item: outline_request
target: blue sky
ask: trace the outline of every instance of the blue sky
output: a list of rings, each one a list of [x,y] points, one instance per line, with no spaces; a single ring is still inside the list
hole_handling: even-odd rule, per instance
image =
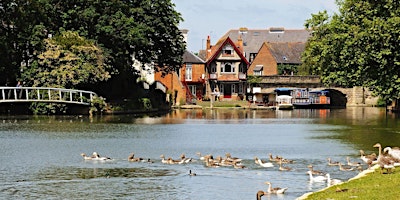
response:
[[[189,30],[188,35],[188,51],[196,52],[205,47],[205,40],[209,34],[211,39],[211,44],[213,44],[228,31],[232,29],[237,29],[241,27],[246,27],[250,29],[266,29],[272,27],[283,27],[287,29],[297,29],[304,28],[304,24],[305,20],[311,18],[311,14],[320,12],[326,9],[331,16],[338,8],[334,0],[170,0],[175,4],[175,8],[182,16],[184,20],[178,28]]]

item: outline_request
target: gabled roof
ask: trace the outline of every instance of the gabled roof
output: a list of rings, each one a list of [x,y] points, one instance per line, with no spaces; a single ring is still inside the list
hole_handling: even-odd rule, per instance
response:
[[[191,52],[187,50],[186,49],[183,55],[183,63],[205,63],[205,61]]]
[[[235,52],[239,55],[242,60],[246,62],[247,65],[249,65],[249,63],[242,53],[238,48],[234,42],[229,38],[231,37],[227,37],[225,38],[221,38],[211,49],[211,54],[210,58],[208,58],[206,62],[208,66],[212,60],[213,61],[219,54],[222,50],[222,49],[225,45],[229,43],[234,49]]]
[[[279,43],[290,43],[295,42],[306,43],[308,39],[311,35],[311,31],[304,29],[288,29],[280,28],[258,29],[253,29],[242,28],[238,29],[233,29],[228,31],[222,38],[230,37],[234,41],[241,37],[243,41],[243,48],[246,53],[246,57],[249,59],[250,53],[257,53],[260,48],[264,42]]]
[[[295,43],[291,42],[293,43],[266,43],[271,53],[275,59],[278,64],[301,64],[301,56],[302,52],[304,52],[306,44],[297,42]]]

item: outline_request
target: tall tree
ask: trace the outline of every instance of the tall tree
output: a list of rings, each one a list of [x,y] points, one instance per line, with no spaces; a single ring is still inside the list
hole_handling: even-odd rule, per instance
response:
[[[311,74],[321,75],[323,82],[328,85],[335,85],[344,87],[361,86],[367,87],[387,101],[394,99],[400,98],[400,56],[398,39],[400,39],[400,3],[395,0],[387,0],[381,1],[369,0],[365,1],[357,0],[340,0],[336,2],[339,7],[339,12],[330,17],[328,16],[326,11],[312,15],[312,18],[306,21],[305,26],[314,32],[307,45],[303,57],[303,67],[308,69]]]
[[[23,69],[31,67],[32,61],[37,59],[40,51],[44,53],[46,47],[45,38],[50,35],[56,35],[63,31],[72,31],[89,40],[93,40],[108,55],[107,64],[113,67],[117,73],[113,75],[116,82],[131,78],[134,73],[132,57],[144,64],[153,64],[156,71],[167,73],[177,70],[181,67],[183,53],[185,49],[185,45],[182,34],[178,28],[178,24],[182,19],[179,13],[174,10],[174,4],[169,0],[132,0],[128,1],[116,0],[101,1],[95,0],[38,0],[34,1],[28,0],[5,0],[0,2],[0,20],[2,24],[0,28],[0,55],[0,72],[7,72],[17,78],[22,65]],[[0,82],[5,82],[5,75]]]

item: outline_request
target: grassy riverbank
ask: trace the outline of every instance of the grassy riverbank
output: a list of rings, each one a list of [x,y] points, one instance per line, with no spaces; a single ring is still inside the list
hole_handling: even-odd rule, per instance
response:
[[[400,193],[400,170],[394,170],[393,173],[387,173],[381,174],[380,169],[374,169],[371,173],[367,173],[365,176],[357,177],[341,184],[333,186],[317,192],[304,196],[298,199],[313,200],[329,199],[332,200],[351,199],[374,200],[378,200],[382,199],[389,200],[395,200],[399,199]]]

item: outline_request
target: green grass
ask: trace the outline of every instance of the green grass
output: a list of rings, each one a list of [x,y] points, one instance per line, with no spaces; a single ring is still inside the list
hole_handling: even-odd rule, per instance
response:
[[[395,200],[400,199],[400,170],[394,170],[393,173],[387,174],[381,174],[380,169],[378,169],[373,172],[366,175],[360,178],[349,181],[342,184],[333,186],[327,189],[322,191],[316,192],[312,194],[305,199],[310,200],[334,200],[351,199],[374,200],[379,200],[383,199],[388,200]],[[339,189],[343,191],[340,192],[336,191]]]

